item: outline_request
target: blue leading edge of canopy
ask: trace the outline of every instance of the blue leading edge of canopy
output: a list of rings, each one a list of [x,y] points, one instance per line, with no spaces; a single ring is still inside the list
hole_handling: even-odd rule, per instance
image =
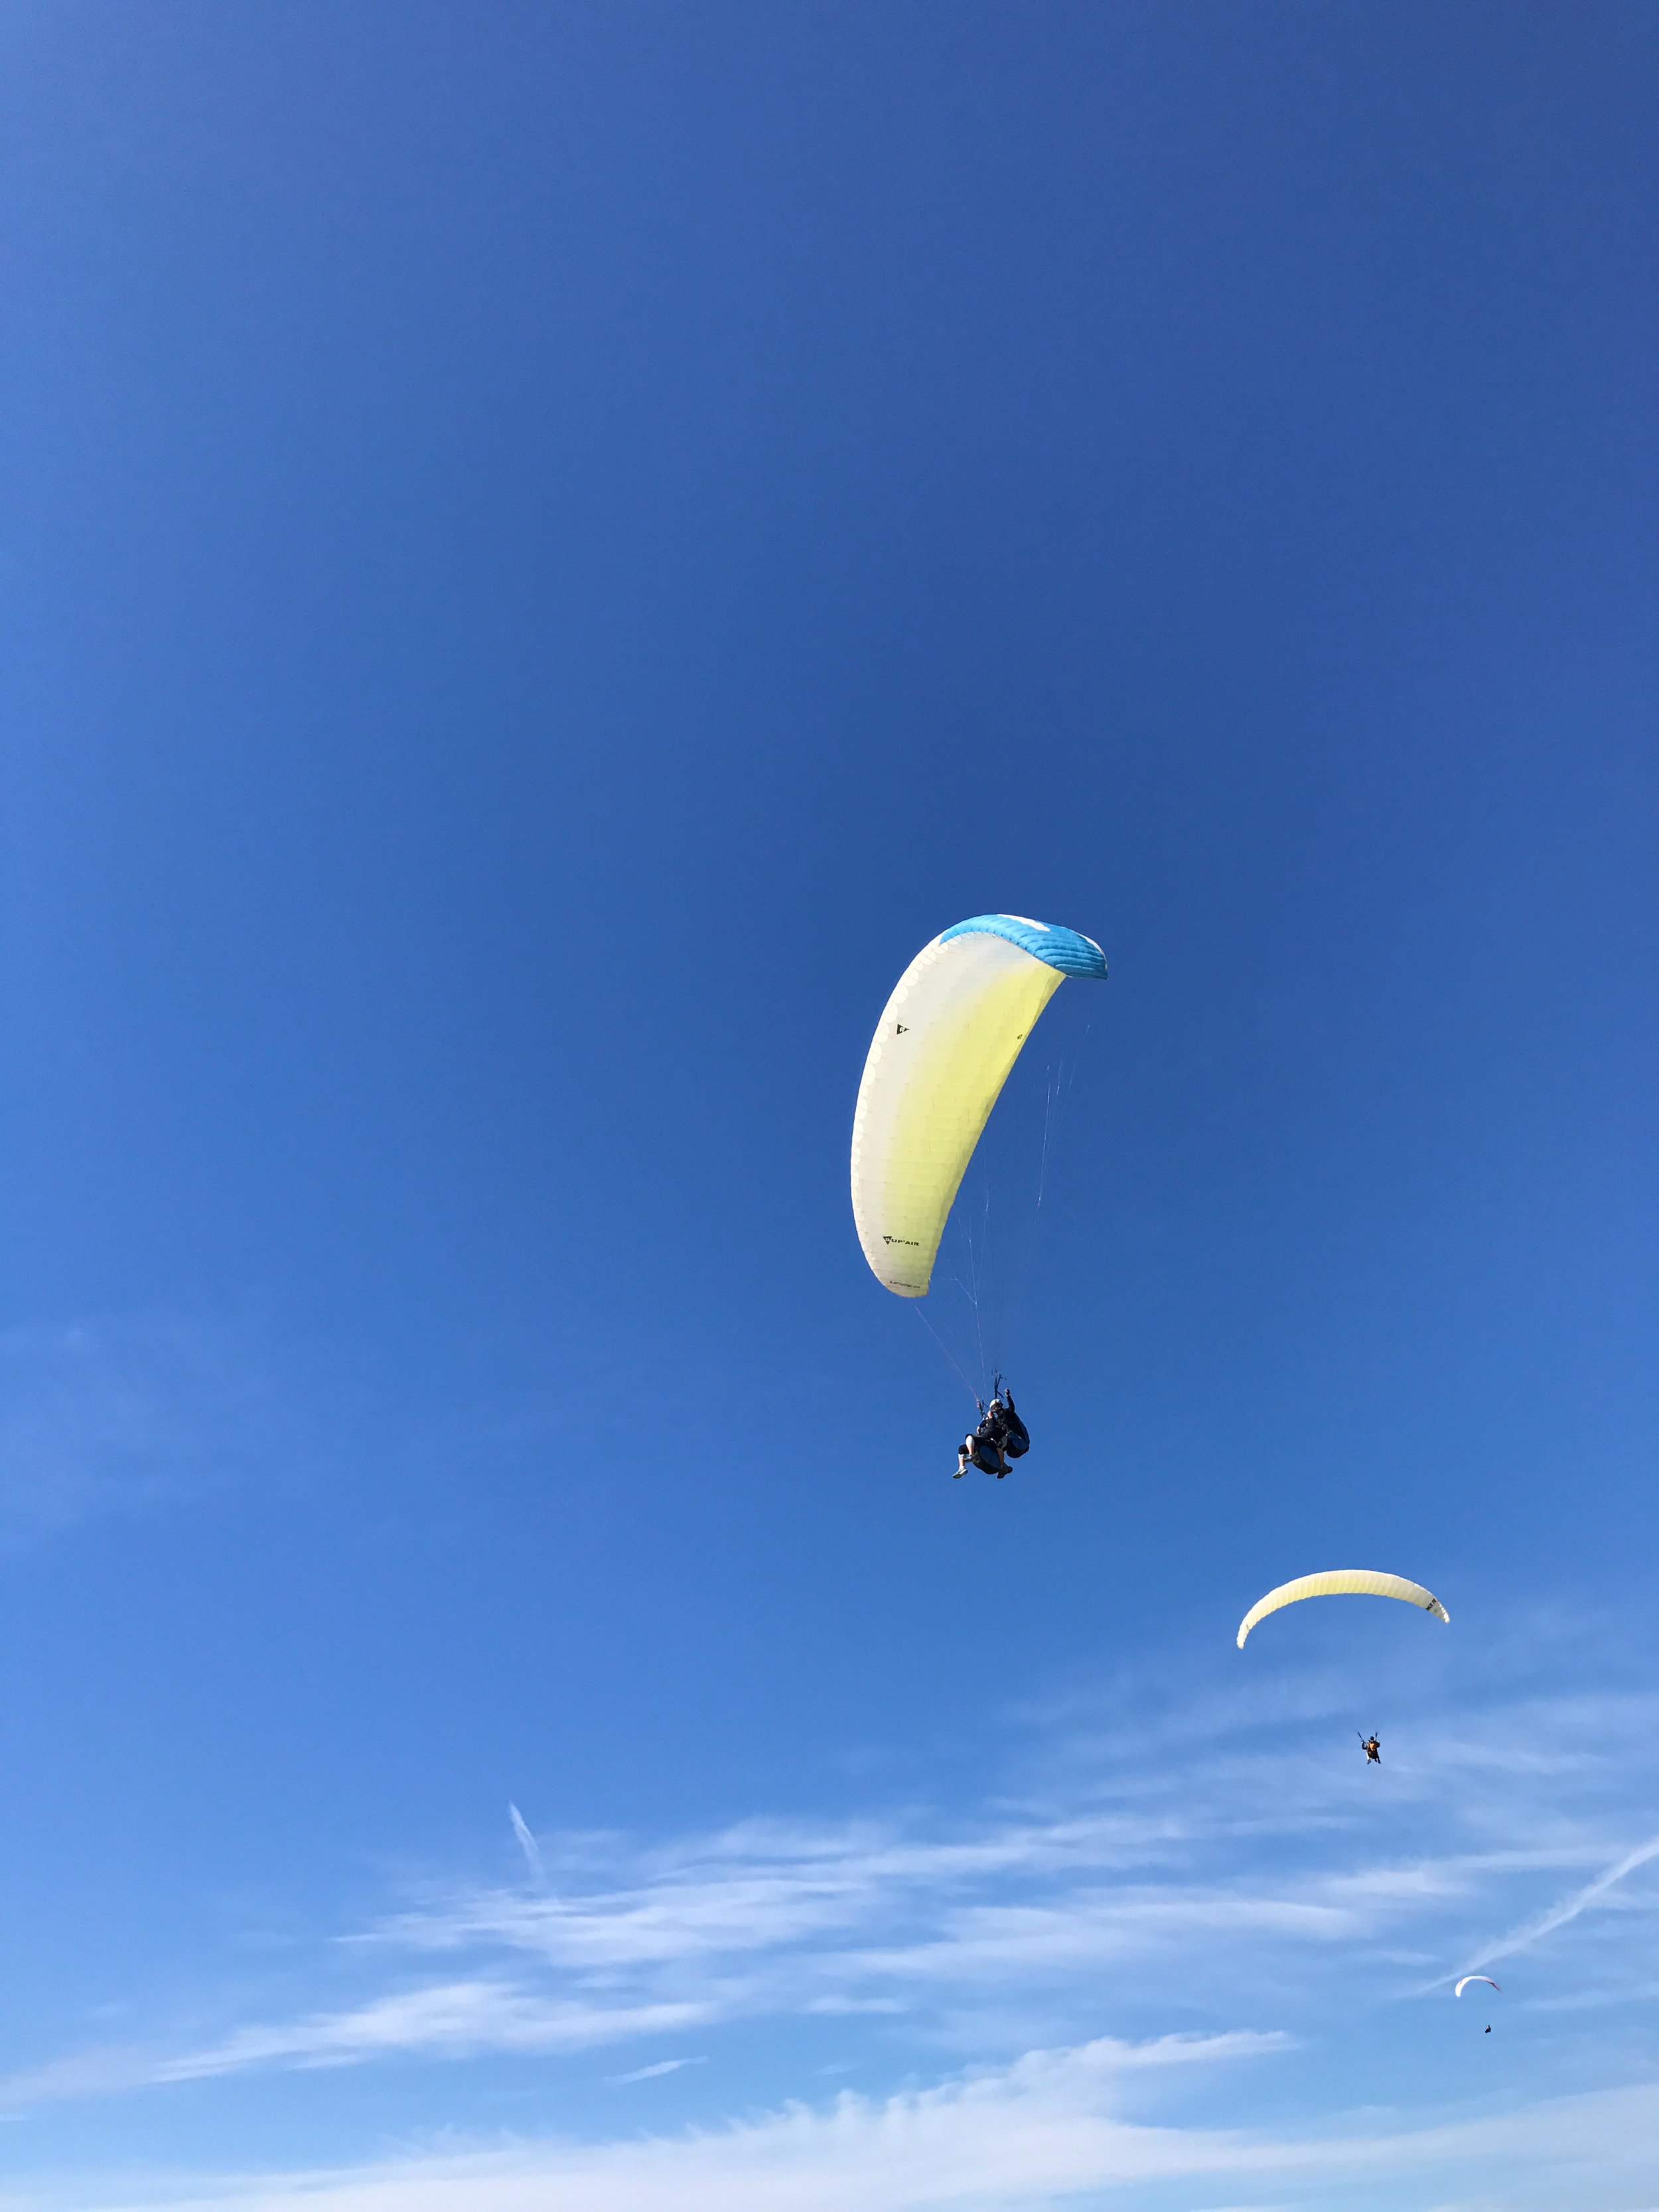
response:
[[[941,933],[940,944],[969,933],[988,933],[1004,938],[1066,975],[1104,981],[1108,971],[1103,954],[1094,941],[1066,927],[1036,923],[1021,917],[992,914],[964,921]]]

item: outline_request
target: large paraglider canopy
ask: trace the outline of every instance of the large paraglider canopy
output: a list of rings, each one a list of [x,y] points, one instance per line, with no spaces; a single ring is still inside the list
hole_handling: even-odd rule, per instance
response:
[[[1446,1623],[1450,1617],[1437,1598],[1425,1587],[1401,1577],[1367,1570],[1350,1569],[1325,1571],[1300,1577],[1273,1589],[1253,1606],[1240,1626],[1236,1641],[1241,1650],[1252,1629],[1270,1613],[1305,1599],[1331,1595],[1361,1594],[1395,1599],[1419,1607]]]
[[[1478,1974],[1470,1974],[1462,1978],[1455,1983],[1455,1996],[1461,1997],[1465,1989],[1473,1983],[1480,1982],[1501,1993],[1501,1986],[1491,1978]]]
[[[1050,997],[1067,976],[1103,980],[1108,970],[1100,946],[1076,932],[1016,916],[993,914],[965,921],[944,932],[911,961],[887,1003],[869,1050],[855,1110],[851,1154],[851,1196],[861,1247],[876,1277],[894,1294],[915,1300],[927,1297],[945,1227],[963,1178],[1004,1084]]]

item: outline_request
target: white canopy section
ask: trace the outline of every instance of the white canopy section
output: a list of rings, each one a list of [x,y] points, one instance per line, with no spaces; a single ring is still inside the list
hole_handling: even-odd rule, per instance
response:
[[[926,1298],[941,1236],[974,1148],[1038,1016],[1068,975],[1104,982],[1107,959],[1091,937],[1019,914],[976,914],[927,945],[902,975],[872,1040],[852,1127],[852,1207],[860,1244],[878,1279],[902,1298]]]
[[[1236,1643],[1241,1650],[1252,1629],[1268,1614],[1305,1599],[1329,1595],[1359,1594],[1396,1599],[1419,1607],[1446,1623],[1449,1616],[1439,1601],[1426,1588],[1401,1577],[1368,1570],[1351,1569],[1323,1571],[1298,1578],[1271,1590],[1249,1611],[1239,1628]]]
[[[870,1048],[856,1103],[851,1154],[851,1195],[860,1245],[877,1279],[898,1296],[918,1298],[927,1295],[943,1230],[964,1172],[1011,1068],[1049,998],[1066,977],[1060,970],[1000,934],[977,931],[936,939],[910,963],[887,1003]]]

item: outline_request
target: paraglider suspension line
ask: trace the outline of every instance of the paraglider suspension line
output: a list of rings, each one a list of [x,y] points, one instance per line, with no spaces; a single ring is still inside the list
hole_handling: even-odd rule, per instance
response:
[[[1073,1087],[1092,1023],[1086,1024],[1073,1052],[1068,1076],[1064,1050],[1060,1053],[1057,1063],[1049,1066],[1036,1206],[1041,1209],[1046,1188],[1047,1171],[1064,1106]]]
[[[940,1337],[925,1312],[920,1301],[911,1300],[910,1305],[967,1389],[977,1407],[983,1411],[982,1401],[957,1361]]]

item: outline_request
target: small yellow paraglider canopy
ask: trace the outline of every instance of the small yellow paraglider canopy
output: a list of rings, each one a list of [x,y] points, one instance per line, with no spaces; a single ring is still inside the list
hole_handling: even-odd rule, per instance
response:
[[[1275,1588],[1261,1599],[1247,1613],[1237,1632],[1237,1644],[1242,1650],[1252,1629],[1268,1614],[1302,1600],[1327,1595],[1360,1594],[1396,1599],[1420,1607],[1446,1623],[1449,1616],[1439,1600],[1423,1586],[1398,1576],[1366,1570],[1348,1569],[1330,1571],[1303,1577]]]

